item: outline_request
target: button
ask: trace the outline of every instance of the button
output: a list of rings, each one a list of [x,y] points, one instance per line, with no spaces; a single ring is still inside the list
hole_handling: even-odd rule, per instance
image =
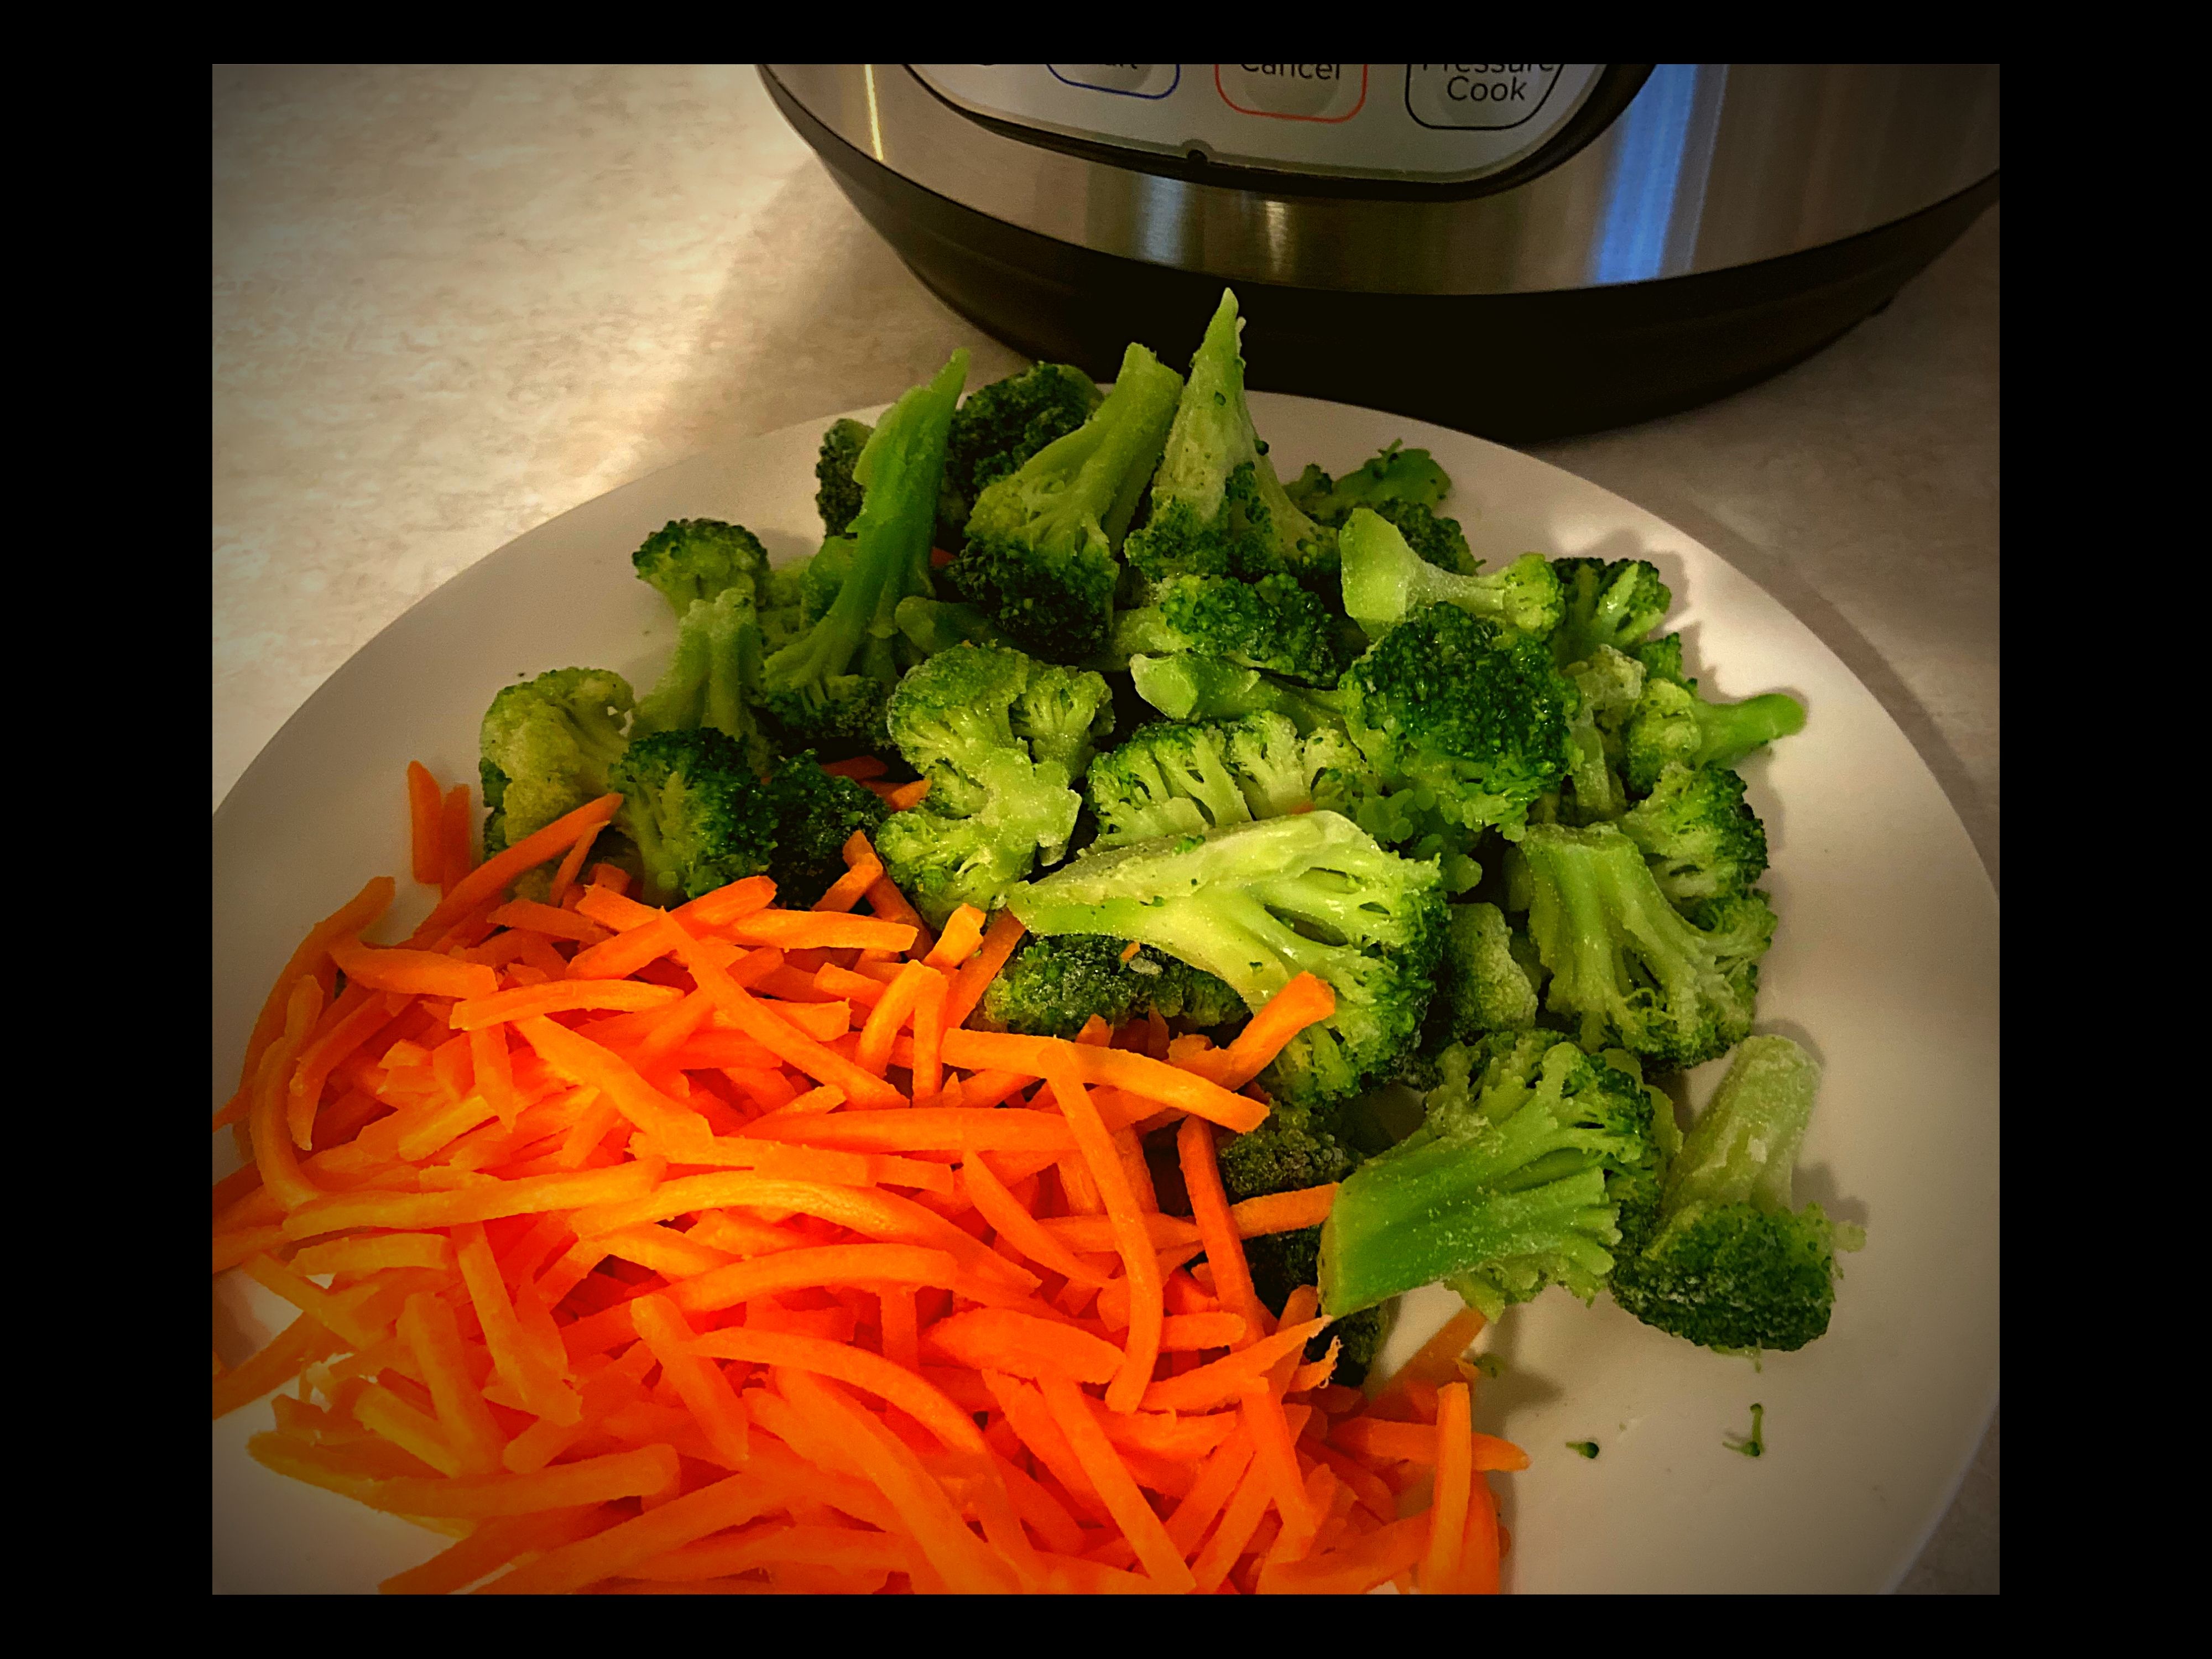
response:
[[[1175,89],[1180,79],[1180,64],[1048,64],[1045,66],[1054,78],[1067,85],[1121,95],[1148,99],[1161,99]]]
[[[1498,131],[1518,126],[1536,114],[1551,95],[1564,66],[1559,64],[1408,64],[1406,97],[1408,112],[1417,123],[1431,129]]]
[[[1367,86],[1366,64],[1215,64],[1216,86],[1224,101],[1240,112],[1277,118],[1327,122],[1347,121],[1364,105]]]

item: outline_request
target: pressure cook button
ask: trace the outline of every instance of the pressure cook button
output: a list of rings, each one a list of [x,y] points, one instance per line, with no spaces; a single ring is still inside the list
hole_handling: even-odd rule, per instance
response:
[[[1349,120],[1364,105],[1367,86],[1366,64],[1215,64],[1215,82],[1223,100],[1239,112],[1276,118],[1333,122]]]
[[[1433,129],[1467,130],[1504,130],[1522,125],[1544,107],[1565,66],[1558,64],[1408,64],[1406,99],[1409,113],[1417,123]]]
[[[1156,99],[1166,96],[1179,83],[1180,64],[1047,64],[1047,69],[1058,81],[1071,86],[1127,96]]]

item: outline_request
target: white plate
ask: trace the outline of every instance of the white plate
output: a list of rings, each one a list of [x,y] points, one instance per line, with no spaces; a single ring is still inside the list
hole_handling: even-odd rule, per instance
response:
[[[1499,1480],[1513,1538],[1507,1584],[1515,1590],[1839,1591],[1887,1589],[1905,1571],[1948,1503],[1993,1408],[1997,1384],[1996,904],[1966,833],[1907,738],[1838,659],[1769,595],[1689,537],[1617,496],[1541,462],[1462,434],[1365,410],[1255,393],[1255,417],[1286,477],[1310,460],[1346,470],[1394,438],[1431,448],[1457,483],[1449,505],[1492,566],[1521,551],[1651,558],[1673,586],[1692,664],[1708,692],[1731,698],[1787,689],[1810,711],[1805,732],[1745,769],[1770,836],[1779,931],[1764,963],[1759,1028],[1794,1036],[1825,1060],[1827,1080],[1802,1158],[1800,1194],[1868,1228],[1868,1248],[1847,1259],[1831,1331],[1821,1341],[1754,1368],[1648,1330],[1602,1299],[1588,1310],[1557,1292],[1510,1312],[1489,1337],[1507,1370],[1479,1394],[1480,1425],[1526,1446],[1532,1468]],[[781,563],[818,544],[811,469],[821,421],[709,452],[601,497],[524,535],[418,603],[338,671],[273,738],[214,815],[214,1101],[228,1097],[248,1028],[273,977],[306,928],[380,872],[406,878],[403,769],[420,758],[447,781],[475,777],[477,720],[501,684],[559,665],[605,665],[647,687],[665,661],[674,628],[662,599],[631,575],[629,551],[670,518],[714,515],[748,524]],[[439,1547],[420,1529],[260,1470],[241,1449],[269,1420],[262,1404],[214,1425],[215,1584],[225,1591],[363,1590]],[[240,1352],[289,1315],[228,1284],[217,1295]],[[1401,1351],[1443,1317],[1437,1294],[1411,1299],[1392,1346]],[[1767,1455],[1753,1462],[1725,1448],[1765,1404]],[[216,1137],[216,1175],[232,1168],[228,1136]],[[1601,1443],[1594,1462],[1565,1449],[1582,1438]],[[1719,1068],[1692,1078],[1700,1103]]]

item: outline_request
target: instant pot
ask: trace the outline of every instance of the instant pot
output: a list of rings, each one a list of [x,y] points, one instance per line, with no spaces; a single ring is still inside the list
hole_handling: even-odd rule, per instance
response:
[[[1171,363],[1187,360],[1225,283],[1237,289],[1251,385],[1384,408],[1505,440],[1528,440],[1619,425],[1691,406],[1753,383],[1814,352],[1885,303],[1996,199],[1998,162],[1997,67],[1671,64],[768,64],[767,88],[861,213],[946,303],[1024,352],[1110,377],[1128,340],[1143,340]]]

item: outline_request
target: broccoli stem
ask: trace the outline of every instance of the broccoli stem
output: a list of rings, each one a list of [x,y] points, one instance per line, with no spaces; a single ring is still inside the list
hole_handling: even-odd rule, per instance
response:
[[[1778,738],[1794,735],[1804,729],[1805,709],[1794,699],[1783,693],[1767,693],[1733,704],[1715,704],[1698,699],[1694,711],[1702,738],[1694,764],[1730,767]]]

